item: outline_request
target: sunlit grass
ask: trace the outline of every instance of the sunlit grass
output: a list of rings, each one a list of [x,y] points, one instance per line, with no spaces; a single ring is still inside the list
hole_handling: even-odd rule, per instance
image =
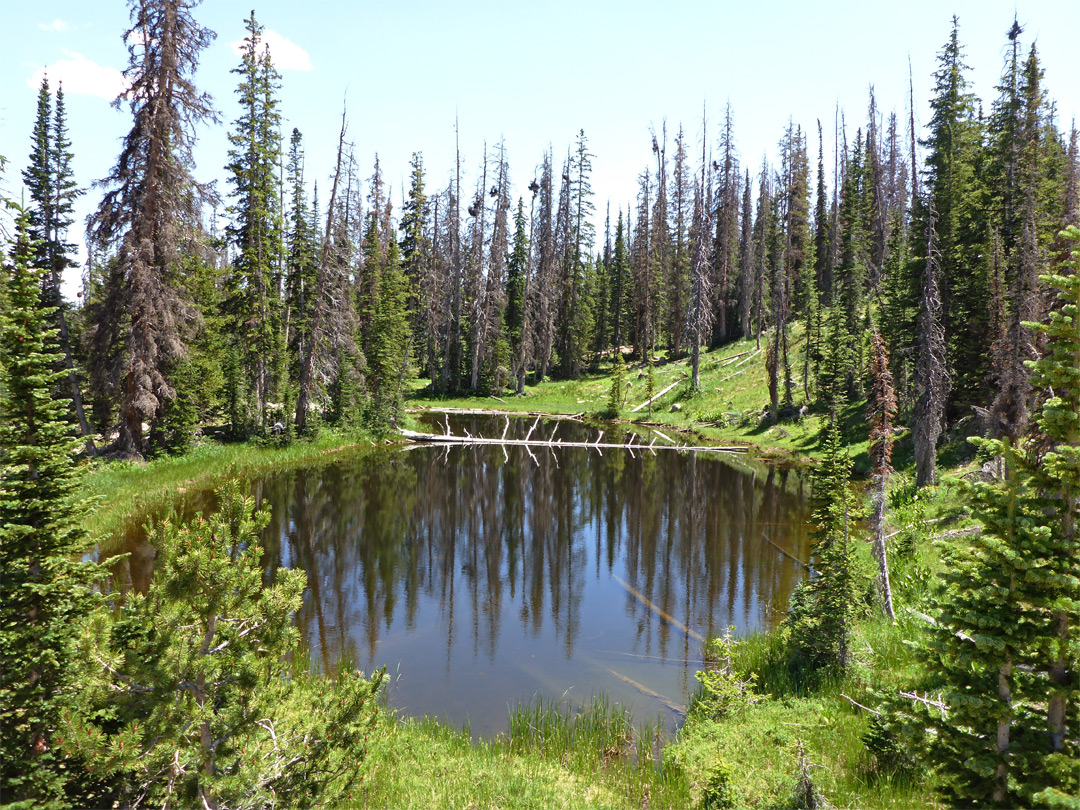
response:
[[[799,322],[790,326],[789,354],[792,376],[791,407],[774,426],[768,419],[768,376],[765,361],[768,334],[763,334],[760,350],[754,338],[739,340],[702,354],[700,364],[700,389],[690,390],[690,358],[669,361],[658,355],[653,366],[655,393],[678,383],[648,408],[633,410],[646,401],[647,367],[638,361],[628,367],[625,403],[619,414],[619,419],[646,422],[692,433],[706,440],[753,445],[759,454],[801,458],[813,457],[821,442],[823,423],[820,415],[809,411],[799,414],[807,399],[803,383],[805,331]],[[414,380],[408,403],[413,408],[482,408],[520,412],[573,413],[602,418],[607,412],[612,381],[610,363],[606,358],[595,372],[588,372],[574,380],[548,379],[537,385],[526,384],[524,395],[435,397],[425,380]],[[866,453],[868,433],[863,413],[866,404],[860,402],[851,404],[845,413],[846,436],[857,468],[869,469]]]
[[[98,460],[89,463],[81,485],[81,494],[92,501],[91,512],[84,526],[92,536],[100,538],[121,532],[150,513],[167,508],[186,492],[211,488],[230,478],[255,476],[308,463],[315,463],[369,447],[377,440],[367,433],[340,434],[326,431],[309,441],[296,441],[279,446],[250,443],[222,443],[209,439],[201,439],[183,455],[160,457],[146,462]]]

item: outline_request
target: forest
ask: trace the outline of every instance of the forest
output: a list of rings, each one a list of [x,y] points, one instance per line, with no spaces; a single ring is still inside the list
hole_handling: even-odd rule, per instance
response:
[[[786,125],[772,160],[749,166],[740,155],[733,108],[710,130],[705,121],[648,132],[635,201],[624,209],[595,197],[588,134],[513,168],[529,193],[513,200],[508,143],[486,144],[465,185],[460,154],[448,186],[432,186],[417,150],[395,209],[383,165],[352,153],[344,108],[332,176],[314,179],[305,172],[305,133],[283,126],[282,82],[252,11],[235,73],[234,117],[226,123],[194,81],[200,55],[216,35],[198,23],[193,0],[132,0],[124,105],[132,122],[86,227],[88,255],[77,307],[62,298],[61,277],[78,270],[73,205],[90,183],[70,168],[79,133],[69,131],[63,89],[42,81],[26,160],[0,159],[7,181],[19,169],[28,199],[2,201],[11,216],[0,296],[0,522],[4,591],[0,696],[2,807],[153,806],[255,807],[347,804],[364,779],[369,739],[384,729],[377,698],[385,674],[302,673],[292,620],[305,586],[301,572],[265,573],[255,535],[267,520],[236,485],[226,485],[217,516],[154,526],[159,569],[148,593],[124,598],[101,587],[104,563],[90,561],[82,467],[182,456],[204,430],[232,442],[287,446],[336,430],[386,438],[408,423],[407,398],[512,398],[547,382],[613,375],[606,419],[620,418],[627,363],[641,369],[652,397],[654,367],[683,361],[693,397],[709,354],[746,340],[763,353],[766,385],[756,417],[765,427],[793,423],[812,413],[822,425],[812,476],[815,574],[796,590],[782,628],[785,661],[805,691],[855,666],[854,631],[864,602],[896,625],[886,520],[896,437],[911,442],[913,492],[935,490],[942,437],[962,432],[983,476],[961,490],[980,532],[947,549],[923,616],[906,689],[877,697],[864,742],[880,768],[909,780],[931,763],[933,800],[961,806],[1078,807],[1080,559],[1075,532],[1080,499],[1080,163],[1076,123],[1064,127],[1045,88],[1039,53],[1017,22],[1003,24],[1004,62],[993,99],[972,94],[959,21],[945,34],[932,77],[931,121],[916,129],[913,94],[892,112],[869,91],[865,111]],[[700,710],[718,719],[755,706],[755,675],[733,669],[734,639],[710,641],[725,664],[701,673]],[[226,126],[230,146],[223,191],[191,174],[197,128]],[[727,767],[714,764],[693,796],[706,807],[739,806]],[[866,437],[871,474],[853,487],[850,446]],[[873,571],[858,567],[854,524],[860,521]],[[792,806],[822,807],[808,775]]]

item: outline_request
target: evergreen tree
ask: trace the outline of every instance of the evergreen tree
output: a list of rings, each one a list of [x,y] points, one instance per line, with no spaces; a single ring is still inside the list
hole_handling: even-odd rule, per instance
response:
[[[227,232],[237,251],[229,283],[230,295],[226,305],[231,316],[230,333],[243,369],[242,387],[254,397],[248,408],[234,416],[234,428],[263,431],[268,428],[268,404],[272,397],[281,333],[280,281],[276,277],[280,256],[282,226],[277,172],[281,156],[277,92],[281,80],[270,59],[269,49],[262,42],[262,29],[252,13],[245,23],[247,33],[241,48],[241,65],[231,71],[241,77],[236,91],[242,111],[229,136],[231,146],[227,168],[235,202],[231,209],[234,219]]]
[[[284,338],[290,359],[288,367],[289,392],[298,380],[300,364],[311,336],[316,270],[317,215],[307,202],[304,180],[304,154],[302,133],[294,127],[291,135],[286,169],[286,181],[291,195],[286,220],[286,252]],[[291,409],[286,408],[287,419]]]
[[[96,451],[84,410],[65,305],[61,293],[61,283],[64,271],[76,264],[70,257],[76,247],[66,241],[68,229],[73,222],[74,201],[83,194],[73,179],[71,144],[68,134],[63,89],[58,86],[53,109],[47,77],[43,78],[39,90],[37,116],[34,127],[29,167],[23,172],[24,182],[30,194],[29,232],[37,247],[33,265],[47,270],[43,285],[45,304],[53,310],[53,323],[57,329],[72,405],[89,453]]]
[[[685,145],[684,131],[680,125],[675,142],[676,149],[669,195],[671,244],[671,256],[669,274],[666,284],[668,291],[668,333],[670,337],[670,356],[674,359],[682,356],[687,315],[690,279],[691,245],[689,233],[693,222],[692,210],[693,196],[692,170],[689,166],[689,159]]]
[[[53,230],[56,204],[53,137],[52,100],[47,76],[42,79],[38,92],[37,112],[32,135],[32,148],[27,169],[22,172],[23,180],[30,197],[31,207],[28,218],[28,228],[36,247],[33,265],[45,269],[51,268],[51,255],[57,246],[49,244],[49,237]]]
[[[818,122],[819,148],[814,225],[814,268],[817,287],[821,296],[822,306],[831,306],[833,288],[831,257],[829,242],[830,221],[828,211],[828,198],[826,187],[823,157],[823,138],[820,118]]]
[[[261,808],[281,802],[291,807],[309,807],[345,800],[328,789],[348,789],[361,775],[367,737],[376,718],[376,698],[384,673],[365,681],[357,672],[342,671],[334,681],[294,670],[289,660],[299,641],[292,615],[300,608],[306,577],[300,569],[273,571],[273,585],[264,584],[265,567],[259,533],[270,516],[254,512],[254,501],[234,481],[219,492],[220,508],[212,517],[197,516],[187,524],[177,525],[174,516],[152,526],[152,541],[158,555],[148,593],[129,593],[91,642],[105,665],[89,688],[93,711],[73,721],[71,746],[93,761],[98,770],[122,779],[126,802],[211,808]]]
[[[0,313],[0,568],[3,572],[3,598],[0,605],[0,794],[7,807],[67,807],[66,791],[79,789],[71,763],[64,758],[58,734],[62,715],[74,706],[78,660],[73,648],[78,624],[93,605],[91,586],[97,567],[77,559],[89,546],[81,524],[85,506],[75,498],[78,481],[72,456],[79,444],[67,417],[68,401],[54,398],[50,390],[63,373],[57,371],[56,332],[47,325],[55,313],[41,302],[41,282],[46,270],[31,266],[38,253],[29,235],[29,217],[24,211],[18,215],[13,254],[4,269]]]
[[[1043,276],[1043,280],[1059,290],[1060,308],[1052,312],[1048,324],[1030,325],[1048,337],[1048,354],[1032,365],[1032,383],[1047,396],[1035,421],[1040,435],[1023,439],[976,440],[985,453],[1000,455],[1005,474],[1002,482],[969,484],[965,492],[984,528],[979,537],[950,553],[938,617],[925,652],[929,687],[941,690],[947,716],[929,716],[934,741],[928,756],[939,766],[947,795],[957,803],[1063,807],[1076,802],[1080,787],[1075,766],[1078,751],[1075,737],[1068,732],[1080,719],[1075,673],[1068,672],[1079,651],[1074,631],[1080,616],[1080,561],[1076,541],[1077,494],[1080,490],[1080,335],[1077,325],[1080,308],[1080,230],[1073,228],[1067,234],[1074,247],[1070,275]]]
[[[402,414],[404,391],[410,364],[411,331],[409,327],[407,304],[408,284],[400,265],[400,258],[396,241],[391,241],[386,264],[380,273],[372,327],[372,347],[366,355],[368,366],[367,382],[371,390],[371,399],[368,408],[368,422],[377,428],[396,427]]]
[[[217,120],[209,96],[198,91],[192,81],[199,55],[215,37],[213,32],[198,25],[190,13],[197,0],[132,0],[131,26],[124,34],[131,62],[125,74],[129,84],[119,100],[127,99],[134,119],[116,165],[102,184],[110,187],[90,222],[91,235],[98,245],[116,246],[116,261],[107,279],[104,299],[92,314],[91,351],[99,387],[114,390],[119,399],[120,427],[117,450],[125,455],[143,455],[148,448],[142,424],[159,420],[164,403],[177,395],[170,378],[172,365],[183,355],[187,337],[184,326],[194,314],[184,296],[180,279],[180,258],[197,251],[201,238],[201,204],[209,190],[195,181],[191,173],[194,130],[199,122]]]
[[[755,255],[754,226],[751,185],[749,171],[746,169],[744,178],[740,220],[742,225],[740,234],[738,294],[740,332],[745,339],[751,335],[751,326],[753,310],[753,296],[756,260]]]
[[[505,318],[505,328],[516,367],[520,363],[523,335],[526,278],[530,251],[523,201],[519,198],[514,224],[514,233],[511,252],[508,263]],[[521,377],[520,368],[514,374],[516,380]]]
[[[608,413],[613,418],[618,418],[619,414],[624,403],[627,370],[621,349],[616,349],[612,372],[612,379],[608,401]]]
[[[816,575],[800,584],[793,595],[785,625],[789,644],[797,662],[814,672],[834,668],[844,669],[850,662],[850,637],[856,605],[855,582],[852,567],[852,557],[855,540],[852,535],[857,517],[854,499],[850,491],[851,461],[843,442],[840,418],[835,416],[829,421],[822,458],[814,473],[812,533]],[[832,413],[839,414],[843,407],[843,396],[841,392],[831,404]]]
[[[948,373],[952,381],[945,403],[950,414],[984,400],[989,365],[985,347],[990,343],[986,323],[989,310],[985,262],[980,261],[985,231],[980,222],[982,190],[978,175],[977,157],[982,135],[974,96],[969,90],[957,20],[954,16],[949,39],[938,58],[929,137],[922,143],[928,150],[926,161],[926,200],[915,209],[918,258],[925,259],[931,220],[928,205],[932,204],[935,214],[933,223],[939,255],[942,322],[947,350]]]
[[[409,314],[412,332],[412,342],[417,351],[419,368],[430,369],[426,336],[431,330],[426,321],[426,312],[420,302],[421,290],[425,279],[426,265],[430,260],[431,248],[429,234],[430,203],[425,188],[425,175],[421,152],[413,152],[410,161],[411,172],[408,196],[403,205],[399,229],[402,235],[399,245],[402,265],[409,288],[407,307]]]
[[[1074,766],[1080,753],[1076,732],[1080,725],[1080,688],[1074,666],[1080,654],[1077,631],[1080,626],[1080,557],[1077,536],[1080,508],[1080,229],[1073,224],[1061,234],[1072,252],[1063,273],[1040,277],[1043,283],[1056,290],[1060,304],[1049,313],[1048,323],[1031,325],[1047,339],[1045,355],[1030,365],[1033,385],[1045,396],[1034,422],[1042,438],[1041,456],[1029,457],[1026,472],[1031,475],[1042,517],[1050,514],[1049,531],[1041,533],[1029,584],[1037,612],[1035,668],[1046,673],[1048,684],[1046,723],[1049,732],[1047,756],[1039,761],[1047,791],[1035,799],[1048,803],[1061,797],[1054,792],[1069,791],[1076,797],[1080,792]],[[1041,700],[1040,685],[1036,686],[1035,700]]]
[[[719,171],[716,195],[715,239],[713,243],[715,270],[715,294],[717,302],[715,322],[716,341],[722,343],[729,339],[731,330],[728,323],[732,289],[739,261],[739,230],[740,176],[738,159],[734,142],[732,107],[729,102],[725,110],[724,126],[720,143],[720,164],[713,167]]]
[[[632,289],[626,235],[626,228],[622,211],[620,210],[616,225],[612,263],[612,276],[610,282],[610,319],[612,334],[612,344],[617,354],[628,336],[628,302]]]
[[[590,327],[593,304],[590,293],[590,269],[595,236],[592,218],[594,207],[591,183],[592,157],[585,134],[581,129],[564,173],[564,192],[560,196],[560,216],[566,236],[561,252],[560,302],[556,343],[562,376],[575,378],[580,372],[584,356],[590,341]]]
[[[1042,155],[1044,101],[1041,86],[1042,73],[1034,45],[1020,72],[1016,63],[1016,40],[1019,30],[1015,23],[1011,32],[1013,53],[1005,99],[1000,106],[1001,121],[998,151],[1002,153],[1003,169],[999,184],[1001,199],[1001,243],[1008,294],[1003,333],[999,337],[994,351],[998,392],[992,407],[1003,431],[1016,440],[1026,428],[1033,403],[1026,362],[1036,359],[1036,348],[1029,322],[1041,320],[1042,301],[1038,291],[1038,279],[1045,265],[1045,244],[1040,232],[1044,217],[1040,197],[1046,167]]]

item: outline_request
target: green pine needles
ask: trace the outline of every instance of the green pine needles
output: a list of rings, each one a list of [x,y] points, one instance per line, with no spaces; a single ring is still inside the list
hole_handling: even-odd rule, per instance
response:
[[[1072,244],[1071,275],[1043,275],[1042,282],[1058,290],[1060,305],[1044,324],[1025,324],[1047,337],[1045,357],[1029,364],[1032,384],[1047,395],[1035,419],[1036,434],[1019,440],[976,440],[983,450],[1002,459],[1004,481],[967,486],[983,531],[969,546],[954,553],[946,572],[947,589],[924,657],[947,712],[930,712],[926,718],[932,732],[931,758],[939,767],[947,795],[957,803],[1062,807],[1076,805],[1080,792],[1076,661],[1080,653],[1075,632],[1080,620],[1080,557],[1077,550],[1076,529],[1080,490],[1080,236],[1075,225],[1062,234]]]
[[[362,777],[367,735],[377,716],[377,697],[384,673],[366,679],[343,667],[334,683],[308,674],[291,663],[299,637],[291,619],[300,606],[307,578],[301,570],[277,570],[270,585],[265,584],[259,532],[268,519],[233,481],[219,492],[220,510],[210,518],[199,515],[183,526],[171,518],[152,527],[152,541],[158,551],[155,575],[147,594],[127,594],[115,620],[100,616],[86,655],[101,664],[88,694],[89,709],[71,719],[71,746],[116,782],[125,804],[153,803],[192,807],[260,808],[273,805],[305,808],[329,799]]]
[[[813,529],[815,568],[812,576],[799,585],[792,597],[785,625],[791,650],[798,665],[811,673],[845,668],[851,660],[850,640],[856,607],[856,579],[853,572],[854,533],[858,507],[850,488],[852,463],[842,439],[839,420],[834,419],[829,426],[822,460],[814,473],[814,496]]]
[[[90,586],[97,567],[77,560],[88,544],[80,526],[84,505],[76,499],[77,473],[72,457],[80,443],[68,420],[69,400],[54,399],[50,391],[65,372],[58,372],[57,332],[45,325],[56,310],[42,305],[42,279],[46,271],[30,265],[37,249],[28,234],[28,215],[19,210],[12,259],[3,272],[3,307],[0,311],[0,570],[2,577],[0,619],[0,796],[7,807],[65,807],[64,793],[71,776],[57,746],[56,733],[61,715],[73,702],[76,624],[94,604]]]

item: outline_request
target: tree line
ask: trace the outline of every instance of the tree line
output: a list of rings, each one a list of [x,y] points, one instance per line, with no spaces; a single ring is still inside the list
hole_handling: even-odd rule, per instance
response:
[[[626,352],[640,361],[691,356],[696,387],[700,351],[746,336],[767,345],[772,422],[798,399],[819,407],[839,382],[853,397],[865,394],[874,329],[887,343],[901,417],[915,426],[920,483],[933,480],[936,441],[947,424],[973,412],[996,431],[1017,437],[1028,423],[1034,399],[1023,364],[1038,355],[1038,338],[1024,324],[1044,314],[1048,301],[1037,275],[1063,256],[1058,231],[1077,217],[1077,138],[1063,132],[1045,91],[1038,53],[1014,22],[999,86],[987,114],[970,90],[956,20],[939,56],[927,133],[919,140],[909,99],[908,121],[881,111],[871,87],[864,120],[853,128],[838,110],[831,125],[833,166],[824,165],[826,135],[819,119],[813,133],[790,121],[778,141],[778,163],[752,167],[740,159],[730,104],[715,139],[703,119],[700,132],[651,132],[652,159],[641,171],[635,203],[607,213],[597,234],[590,145],[583,130],[560,158],[549,148],[532,170],[526,196],[512,199],[507,144],[485,145],[471,185],[463,182],[460,146],[447,187],[431,188],[420,152],[414,152],[398,212],[377,155],[367,178],[348,142],[345,115],[329,198],[320,205],[318,184],[305,175],[304,133],[282,131],[281,80],[252,13],[235,75],[238,115],[229,126],[228,196],[222,200],[190,174],[195,125],[219,120],[211,100],[191,83],[200,53],[214,37],[191,17],[191,3],[137,5],[136,24],[155,33],[148,46],[129,35],[132,127],[88,226],[90,254],[81,309],[58,309],[72,398],[83,434],[106,433],[119,453],[139,455],[184,444],[198,423],[216,418],[241,436],[309,430],[311,421],[389,425],[399,417],[406,379],[418,373],[436,393],[517,393],[547,377],[574,378]],[[53,298],[74,251],[66,236],[77,194],[61,87],[54,96],[44,80],[25,179],[30,196],[31,229]],[[799,358],[790,351],[790,328],[800,320],[810,336]],[[830,344],[843,354],[838,382],[821,371]],[[811,135],[817,135],[817,169],[811,171]]]
[[[811,134],[792,121],[780,136],[778,164],[744,165],[736,147],[734,112],[728,107],[717,139],[702,121],[701,152],[691,156],[686,129],[655,131],[633,205],[605,215],[603,235],[596,233],[591,150],[583,130],[563,155],[542,154],[524,196],[513,201],[506,144],[485,145],[472,187],[463,187],[460,148],[449,185],[431,189],[418,151],[399,214],[377,157],[364,187],[343,112],[335,169],[324,204],[305,174],[303,133],[281,131],[280,81],[252,13],[236,73],[238,114],[229,126],[228,199],[190,174],[195,126],[219,120],[211,99],[192,82],[199,55],[215,36],[192,17],[192,0],[133,2],[126,94],[133,121],[88,227],[90,254],[81,309],[60,300],[60,277],[74,262],[68,232],[77,195],[63,93],[41,84],[25,180],[30,206],[19,211],[0,293],[0,499],[5,577],[3,721],[6,782],[21,796],[65,802],[70,761],[92,765],[96,756],[133,776],[125,790],[160,791],[169,772],[188,799],[210,805],[249,777],[265,791],[299,795],[330,777],[305,771],[297,782],[272,768],[249,774],[240,756],[253,710],[232,680],[190,632],[217,633],[219,586],[255,599],[258,554],[242,555],[259,523],[237,492],[227,495],[232,523],[160,529],[171,578],[91,643],[109,655],[92,692],[73,693],[72,625],[91,611],[93,568],[71,562],[81,543],[67,430],[75,423],[89,453],[99,432],[117,455],[138,456],[182,447],[200,423],[223,418],[236,436],[307,434],[319,424],[392,426],[400,416],[406,382],[418,373],[439,393],[518,391],[549,377],[573,378],[609,363],[690,356],[695,387],[701,350],[749,337],[767,354],[770,422],[805,401],[827,417],[823,458],[815,484],[818,570],[794,598],[786,627],[794,650],[813,667],[847,666],[855,597],[851,562],[853,508],[842,425],[852,402],[867,400],[877,504],[884,500],[893,422],[911,424],[918,486],[936,481],[936,444],[947,426],[971,417],[1003,481],[969,489],[986,531],[955,559],[926,649],[926,687],[945,697],[893,710],[878,730],[895,755],[908,736],[948,765],[947,786],[956,802],[1063,802],[1075,793],[1076,644],[1077,312],[1080,176],[1076,128],[1064,133],[1045,90],[1038,52],[1013,22],[999,85],[987,113],[970,88],[956,19],[937,58],[929,125],[920,140],[909,96],[907,120],[881,112],[871,90],[864,120],[851,131],[844,114],[834,115],[832,172],[824,165],[825,127],[816,122],[817,166],[811,174]],[[286,628],[301,586],[287,576],[264,607],[272,622],[244,616],[245,600],[229,605],[236,663],[250,687],[257,667],[243,658],[249,626],[269,627],[270,672],[295,643]],[[201,726],[183,766],[121,752],[146,717],[160,724],[158,741],[179,732],[174,707],[194,699]],[[355,743],[362,733],[375,684],[353,688],[336,719]],[[201,678],[161,696],[163,653],[179,650]],[[882,603],[892,613],[880,507],[874,517]],[[81,718],[63,749],[57,719],[84,697]],[[302,703],[286,719],[298,739],[335,732],[310,728]],[[798,356],[789,335],[798,321],[808,336]],[[171,596],[194,592],[188,615]]]

